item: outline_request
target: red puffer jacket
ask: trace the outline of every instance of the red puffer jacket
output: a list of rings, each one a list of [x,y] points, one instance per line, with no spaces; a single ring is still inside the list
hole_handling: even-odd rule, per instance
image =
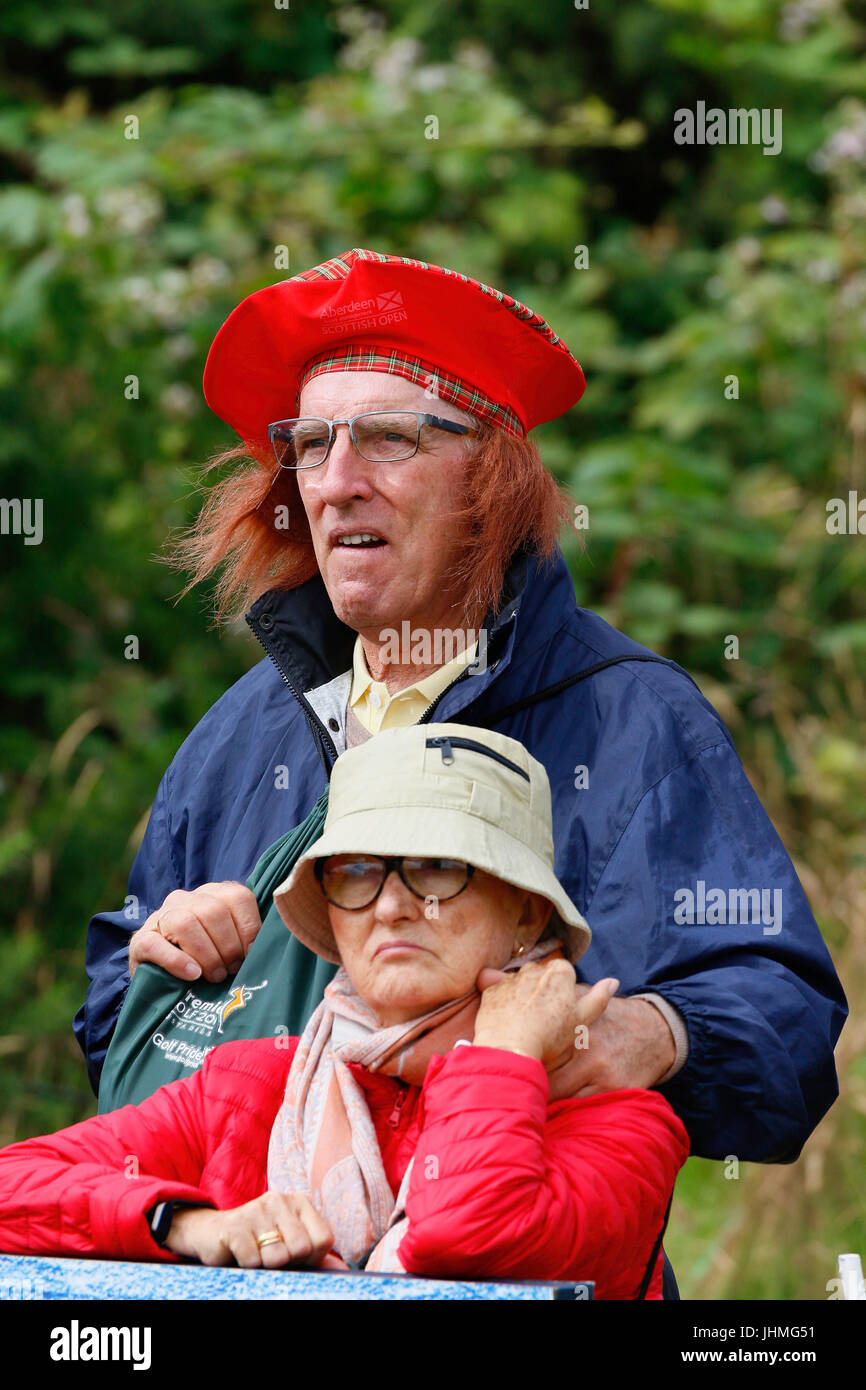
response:
[[[352,1066],[367,1098],[390,1184],[395,1192],[416,1150],[407,1205],[409,1229],[398,1250],[406,1271],[425,1276],[596,1280],[596,1298],[635,1298],[658,1235],[675,1178],[688,1153],[687,1133],[668,1102],[653,1090],[627,1089],[547,1104],[547,1077],[541,1063],[508,1051],[484,1047],[461,1047],[432,1060],[422,1089]],[[0,1150],[0,1250],[9,1253],[54,1253],[124,1259],[177,1260],[152,1239],[144,1214],[156,1201],[178,1199],[229,1210],[265,1192],[269,1134],[283,1095],[296,1040],[283,1038],[221,1044],[208,1056],[200,1072],[162,1088],[146,1101]],[[661,1298],[661,1254],[647,1296]]]

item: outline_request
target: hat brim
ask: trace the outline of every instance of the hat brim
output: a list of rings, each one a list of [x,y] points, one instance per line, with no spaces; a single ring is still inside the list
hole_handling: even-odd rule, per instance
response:
[[[274,900],[285,924],[302,943],[322,958],[340,964],[340,958],[328,915],[328,904],[314,875],[314,863],[317,858],[346,853],[368,853],[382,856],[408,854],[465,859],[467,842],[472,844],[471,861],[475,867],[517,887],[540,894],[554,905],[549,927],[562,939],[569,959],[575,964],[592,940],[590,928],[549,867],[538,854],[500,828],[453,811],[440,821],[424,807],[399,807],[342,815],[296,862],[289,877],[274,890]]]

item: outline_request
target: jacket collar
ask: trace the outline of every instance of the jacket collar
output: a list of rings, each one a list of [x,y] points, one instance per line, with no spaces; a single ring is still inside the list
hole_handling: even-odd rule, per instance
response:
[[[260,596],[244,617],[306,714],[317,742],[321,744],[320,732],[331,742],[304,694],[326,684],[351,670],[356,631],[337,619],[320,573],[293,590],[270,590]],[[462,678],[457,689],[452,685],[441,699],[445,708],[435,717],[446,719],[482,694],[495,679],[498,686],[511,662],[517,641],[536,647],[546,643],[563,621],[564,605],[575,606],[573,582],[559,547],[551,562],[540,561],[536,555],[523,551],[517,553],[506,571],[497,618],[489,610],[483,625],[487,633],[486,669]]]

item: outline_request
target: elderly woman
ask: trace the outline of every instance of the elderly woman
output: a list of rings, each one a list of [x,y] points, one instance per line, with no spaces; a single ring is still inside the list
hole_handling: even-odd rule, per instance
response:
[[[548,1077],[585,1039],[587,1026],[602,1014],[618,981],[605,979],[577,1000],[572,966],[589,943],[587,924],[554,875],[550,788],[543,767],[514,739],[445,723],[393,730],[346,753],[335,766],[324,834],[303,855],[275,896],[285,922],[313,951],[342,965],[300,1039],[247,1041],[217,1047],[193,1077],[172,1083],[146,1101],[0,1152],[0,1250],[153,1259],[187,1257],[211,1264],[275,1267],[293,1263],[458,1276],[594,1280],[600,1298],[661,1297],[661,1235],[676,1174],[689,1152],[686,1132],[667,1101],[652,1091],[631,1089],[549,1103]]]
[[[845,1015],[844,995],[792,864],[749,783],[722,721],[686,674],[579,607],[556,535],[571,512],[527,432],[574,406],[585,386],[581,367],[545,319],[514,298],[461,273],[410,259],[358,248],[249,296],[231,314],[213,342],[205,373],[206,399],[242,438],[180,554],[199,581],[221,566],[220,607],[254,599],[246,619],[267,653],[207,714],[184,742],[158,791],[123,908],[94,918],[87,943],[91,987],[76,1026],[95,1084],[133,971],[146,960],[182,979],[223,980],[254,966],[260,917],[244,881],[273,837],[302,823],[344,750],[391,728],[445,719],[513,735],[545,766],[551,783],[558,879],[596,930],[581,964],[576,996],[607,975],[619,977],[622,989],[591,1028],[591,1041],[550,1083],[557,1097],[659,1086],[686,1125],[696,1154],[775,1162],[792,1160],[838,1092],[832,1051]],[[283,981],[291,1032],[301,1032],[306,1020],[292,973]],[[448,650],[448,634],[464,633],[469,651]]]

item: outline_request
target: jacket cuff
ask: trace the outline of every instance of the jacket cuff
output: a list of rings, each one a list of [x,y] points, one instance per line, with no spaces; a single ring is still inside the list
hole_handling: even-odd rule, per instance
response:
[[[120,1178],[106,1183],[90,1195],[90,1217],[93,1242],[96,1252],[117,1259],[139,1259],[174,1262],[180,1258],[171,1251],[158,1245],[150,1231],[147,1212],[157,1203],[174,1200],[196,1206],[213,1207],[213,1200],[202,1191],[188,1184],[154,1179],[128,1179]]]
[[[689,1055],[689,1037],[685,1022],[681,1013],[663,997],[654,993],[640,993],[628,997],[644,999],[653,1004],[662,1015],[670,1028],[675,1043],[676,1053],[674,1062],[665,1074],[654,1083],[655,1086],[661,1085],[673,1078],[683,1067]]]

